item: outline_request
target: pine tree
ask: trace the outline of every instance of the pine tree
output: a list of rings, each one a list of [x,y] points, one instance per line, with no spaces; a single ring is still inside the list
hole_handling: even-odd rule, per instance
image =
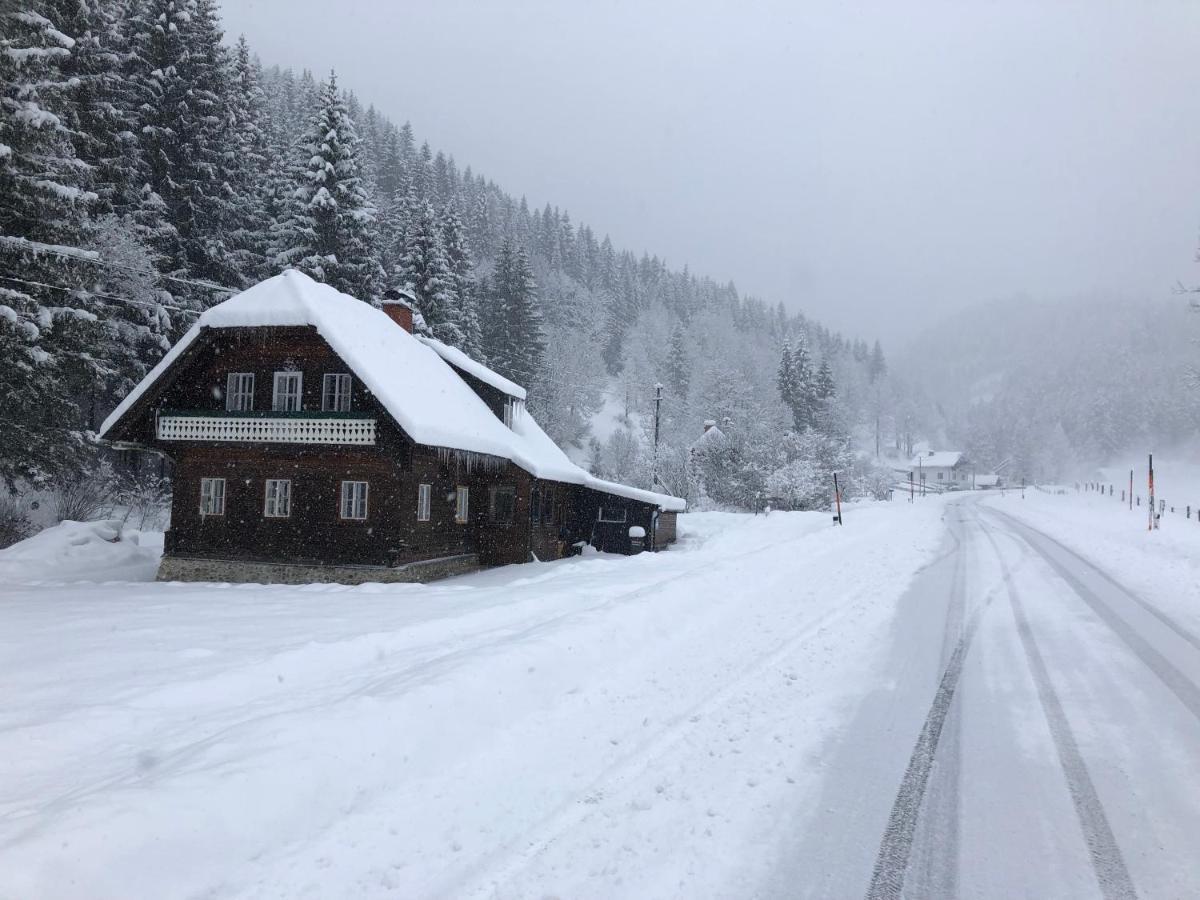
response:
[[[491,297],[483,315],[484,347],[488,359],[501,374],[524,386],[532,385],[542,371],[545,342],[536,295],[536,284],[525,251],[507,240],[501,247],[491,284]]]
[[[688,396],[691,374],[691,363],[687,348],[687,339],[682,323],[677,323],[672,332],[667,358],[667,375],[668,383],[675,396],[684,402]]]
[[[886,363],[880,342],[876,340],[867,362],[869,381],[873,384],[886,373],[887,369]]]
[[[805,335],[801,332],[792,353],[795,385],[794,401],[792,407],[795,425],[799,432],[814,426],[816,410],[816,391],[813,369]]]
[[[798,392],[795,367],[790,339],[785,339],[782,350],[776,376],[776,383],[780,397],[786,407],[790,410],[794,410]]]
[[[77,157],[89,167],[89,181],[98,198],[91,208],[92,216],[110,212],[127,213],[133,208],[138,190],[136,161],[140,152],[136,134],[137,111],[124,77],[124,67],[129,51],[123,16],[125,5],[121,0],[99,0],[91,3],[71,2],[56,5],[63,10],[59,28],[76,39],[71,54],[62,60],[63,75],[74,83],[68,99],[71,112],[72,139]]]
[[[478,287],[474,273],[474,263],[463,224],[456,205],[452,202],[447,208],[442,220],[442,237],[458,303],[458,324],[462,334],[462,343],[457,346],[475,359],[483,359],[482,337],[478,309]]]
[[[432,335],[443,342],[460,348],[465,342],[455,278],[445,248],[442,229],[435,216],[431,203],[427,200],[420,203],[405,235],[403,252],[397,274],[399,286],[406,287],[415,294],[418,306]]]
[[[87,446],[80,433],[86,425],[76,390],[96,376],[96,362],[90,354],[97,320],[82,270],[88,263],[72,263],[72,257],[87,256],[87,207],[99,199],[86,185],[87,170],[73,152],[69,96],[74,84],[65,73],[77,41],[63,30],[50,3],[36,3],[16,11],[0,12],[0,357],[0,421],[0,476],[11,489],[19,479],[41,485],[56,473],[79,464]]]
[[[383,276],[376,249],[374,208],[370,205],[360,177],[357,154],[358,140],[355,128],[332,76],[321,92],[319,105],[302,149],[306,162],[300,167],[285,219],[276,230],[275,264],[292,265],[315,278],[360,299],[372,301],[378,296]]]
[[[816,398],[821,401],[829,400],[835,395],[836,389],[832,369],[827,358],[822,360],[816,376],[814,389]]]
[[[170,227],[148,227],[148,236],[162,256],[167,271],[186,271],[190,276],[224,284],[237,282],[236,266],[227,239],[234,222],[234,200],[230,186],[231,171],[228,54],[221,42],[222,34],[213,0],[144,0],[132,17],[130,76],[140,94],[140,142],[145,160],[148,188],[142,204],[153,211],[145,215],[152,222],[159,211]]]
[[[259,67],[243,35],[235,46],[229,100],[232,140],[229,164],[231,190],[234,200],[229,241],[233,265],[241,285],[252,283],[275,273],[267,260],[270,221],[269,214],[275,204],[268,134],[270,127]]]

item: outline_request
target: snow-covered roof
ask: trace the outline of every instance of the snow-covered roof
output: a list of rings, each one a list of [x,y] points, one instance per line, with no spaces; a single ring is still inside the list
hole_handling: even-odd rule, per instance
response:
[[[691,449],[700,449],[711,443],[723,440],[726,437],[719,427],[711,419],[704,423],[705,429],[701,434],[690,446]]]
[[[435,341],[416,338],[392,321],[385,313],[294,270],[284,271],[205,311],[195,324],[115,409],[100,428],[102,438],[194,342],[205,328],[284,326],[312,326],[359,377],[403,430],[417,443],[506,458],[538,478],[577,484],[680,512],[687,506],[682,499],[599,480],[571,462],[526,410],[516,413],[510,430],[456,372],[454,365],[491,384],[477,370],[519,392],[493,385],[523,399],[526,391],[460,353]],[[456,358],[448,360],[443,349]]]
[[[418,340],[430,347],[448,363],[488,384],[506,394],[522,401],[526,399],[527,394],[525,389],[480,363],[458,349],[430,337],[419,336]]]
[[[914,456],[910,463],[912,468],[929,467],[955,467],[963,458],[964,454],[960,451],[930,451]]]

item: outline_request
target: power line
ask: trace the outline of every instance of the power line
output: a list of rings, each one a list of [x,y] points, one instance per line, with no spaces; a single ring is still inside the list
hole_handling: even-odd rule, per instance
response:
[[[163,274],[104,259],[90,251],[79,250],[75,253],[66,247],[46,244],[18,237],[0,235],[0,243],[41,254],[56,256],[60,258],[90,263],[104,267],[120,269],[156,279],[227,293],[238,293],[241,289],[228,287],[210,282]]]
[[[98,292],[83,288],[67,286],[23,279],[7,275],[0,275],[0,279],[15,283],[61,291],[65,293],[86,293],[90,296],[97,297],[113,301],[146,307],[152,309],[167,309],[187,314],[200,315],[198,310],[190,309],[166,304],[150,303]]]

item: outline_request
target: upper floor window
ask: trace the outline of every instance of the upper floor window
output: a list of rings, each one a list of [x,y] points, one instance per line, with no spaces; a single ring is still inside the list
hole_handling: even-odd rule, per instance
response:
[[[456,489],[456,503],[455,522],[458,524],[466,524],[469,520],[469,487],[460,485]]]
[[[274,372],[274,384],[272,408],[275,411],[298,411],[302,409],[302,373],[293,371]]]
[[[270,518],[286,518],[290,516],[291,481],[287,479],[267,479],[265,483],[264,516]]]
[[[226,400],[226,411],[248,411],[253,409],[254,403],[254,395],[255,377],[254,373],[229,373],[227,377]]]
[[[368,511],[368,482],[362,481],[341,481],[340,518],[348,520],[366,520]]]
[[[201,478],[200,487],[200,516],[222,516],[225,512],[225,478]]]
[[[495,485],[490,488],[489,517],[492,522],[498,524],[511,524],[514,519],[516,503],[516,496],[515,487],[508,485]]]
[[[604,522],[623,523],[626,521],[626,508],[620,508],[608,507],[600,506],[598,512],[598,521]]]
[[[417,512],[417,520],[421,522],[429,521],[431,516],[431,502],[432,486],[429,484],[418,484]]]
[[[351,378],[350,374],[331,373],[323,375],[322,410],[340,412],[349,411],[351,407]]]

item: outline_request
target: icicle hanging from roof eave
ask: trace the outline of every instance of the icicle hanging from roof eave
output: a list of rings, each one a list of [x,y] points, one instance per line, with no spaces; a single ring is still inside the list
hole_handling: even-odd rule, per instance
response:
[[[437,449],[439,462],[448,466],[452,461],[467,472],[472,474],[481,471],[485,473],[495,473],[504,468],[508,462],[506,458],[479,452],[462,450],[453,448],[440,447]]]

